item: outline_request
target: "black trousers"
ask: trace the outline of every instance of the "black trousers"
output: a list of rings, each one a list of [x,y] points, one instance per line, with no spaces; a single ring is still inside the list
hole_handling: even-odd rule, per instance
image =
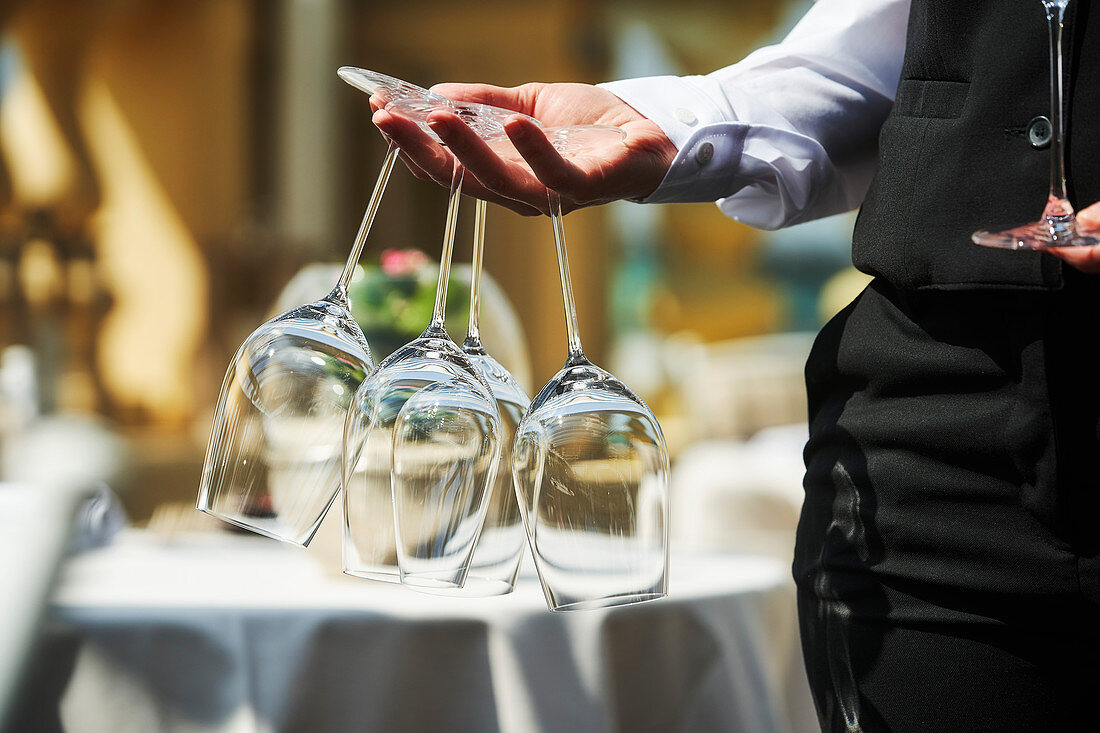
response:
[[[1100,731],[1100,401],[1100,284],[1072,272],[1061,291],[899,292],[877,281],[823,329],[807,363],[811,437],[806,449],[806,498],[799,526],[794,566],[805,660],[823,731],[995,732]]]

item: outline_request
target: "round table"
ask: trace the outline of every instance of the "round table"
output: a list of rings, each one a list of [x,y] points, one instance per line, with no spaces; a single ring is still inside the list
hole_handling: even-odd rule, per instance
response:
[[[673,552],[668,599],[598,611],[548,613],[537,578],[524,571],[513,595],[481,599],[445,598],[340,575],[320,567],[303,551],[259,538],[212,535],[165,538],[132,529],[121,534],[110,546],[73,557],[66,565],[15,716],[14,731],[258,733],[262,731],[425,733],[575,733],[589,731],[775,732],[817,730],[799,658],[793,589],[785,563],[762,557]]]

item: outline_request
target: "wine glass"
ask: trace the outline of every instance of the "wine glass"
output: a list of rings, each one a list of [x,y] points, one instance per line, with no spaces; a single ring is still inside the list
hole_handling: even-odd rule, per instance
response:
[[[379,95],[382,106],[393,101],[416,99],[437,103],[444,103],[448,102],[447,98],[403,80],[374,71],[352,66],[344,66],[339,68],[337,72],[341,79],[371,96]]]
[[[428,467],[418,466],[415,456],[431,456],[429,431],[413,432],[415,426],[437,425],[441,444],[433,447],[437,455],[447,455],[453,425],[462,422],[475,433],[478,445],[496,444],[495,471],[500,449],[500,415],[489,386],[444,329],[443,313],[463,171],[456,163],[452,180],[435,308],[431,323],[422,336],[389,356],[361,386],[349,410],[344,439],[344,571],[351,575],[389,582],[401,582],[419,589],[440,590],[463,587],[477,537],[469,533],[471,515],[483,522],[495,476],[484,470],[479,491],[472,490],[469,478],[483,466],[470,455],[461,453],[468,469],[436,476],[434,483],[421,477]],[[406,98],[387,104],[387,110],[413,120],[433,139],[439,140],[427,125],[427,117],[436,110],[448,108],[482,136],[503,136],[503,122],[515,113],[486,105]],[[481,406],[481,412],[497,412],[494,439],[486,442],[480,432],[486,421],[470,407],[469,393],[492,403],[492,411]],[[442,403],[464,406],[463,419],[449,426],[431,422],[444,414]],[[446,383],[422,395],[418,393],[434,383]],[[417,418],[419,410],[433,413],[426,418]],[[441,500],[430,506],[426,496]],[[457,485],[465,487],[459,492],[447,489]],[[451,501],[453,493],[462,500],[456,504]]]
[[[352,248],[336,287],[321,300],[294,308],[263,324],[246,339],[231,361],[220,392],[200,482],[197,509],[265,536],[304,546],[311,540],[340,487],[343,422],[353,394],[374,365],[365,337],[349,310],[348,287],[397,158],[397,148],[390,144]],[[344,67],[337,72],[344,80],[373,94],[384,93],[388,98],[429,99],[439,96],[403,81],[367,70]]]
[[[467,333],[461,349],[489,386],[500,413],[501,451],[499,465],[489,499],[489,505],[465,583],[461,589],[445,588],[427,591],[448,595],[480,597],[512,593],[525,546],[526,536],[514,488],[511,468],[512,447],[518,426],[530,404],[530,399],[515,378],[485,350],[481,340],[479,324],[481,275],[482,271],[487,203],[483,200],[477,200],[475,213],[469,317]],[[395,443],[394,453],[396,466],[401,448]],[[411,399],[405,408],[415,415]]]
[[[1052,127],[1050,189],[1047,203],[1039,221],[999,232],[979,231],[972,235],[973,241],[982,246],[1013,249],[1038,250],[1061,247],[1079,247],[1100,244],[1100,228],[1090,227],[1078,223],[1075,212],[1068,198],[1064,157],[1066,130],[1063,113],[1063,47],[1062,40],[1065,12],[1071,0],[1041,0],[1045,10],[1050,33],[1051,77],[1051,123]]]
[[[444,328],[444,309],[461,183],[461,169],[457,167],[450,194],[436,300],[431,321],[421,336],[395,351],[362,383],[348,412],[344,443],[344,572],[363,577],[431,587],[460,587],[464,581],[499,459],[499,415],[493,395]]]
[[[565,365],[535,397],[516,434],[513,461],[514,479],[536,567],[550,610],[557,611],[590,609],[653,600],[667,595],[668,557],[669,458],[662,431],[652,411],[624,383],[589,361],[582,350],[569,272],[559,195],[551,189],[548,194],[566,315],[568,350]],[[547,130],[548,136],[562,155],[571,156],[621,142],[624,133],[615,127],[581,126]]]

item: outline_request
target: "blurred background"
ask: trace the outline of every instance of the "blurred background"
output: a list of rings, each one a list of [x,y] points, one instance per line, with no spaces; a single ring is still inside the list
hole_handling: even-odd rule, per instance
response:
[[[375,69],[426,86],[443,81],[583,81],[712,71],[781,36],[809,5],[808,0],[658,1],[577,0],[377,3],[358,0],[27,0],[0,0],[0,479],[9,481],[104,480],[118,493],[131,523],[202,522],[192,509],[214,402],[228,361],[245,336],[276,311],[279,296],[312,300],[325,294],[335,279],[317,265],[343,262],[384,153],[364,95],[337,80],[340,64]],[[655,409],[667,434],[679,483],[760,475],[785,485],[785,499],[745,525],[791,526],[797,506],[801,428],[762,434],[785,451],[782,465],[727,464],[760,430],[804,422],[801,371],[812,333],[853,291],[848,252],[851,217],[836,218],[777,233],[757,232],[726,218],[711,204],[652,207],[623,203],[575,213],[568,220],[571,262],[584,340],[591,357],[633,386]],[[486,268],[502,294],[490,306],[505,326],[484,336],[533,393],[561,366],[566,352],[562,308],[549,223],[494,209],[488,220]],[[364,257],[366,284],[402,273],[378,266],[383,250],[421,250],[430,262],[438,257],[446,192],[397,170]],[[466,207],[454,262],[469,261],[472,206]],[[376,350],[389,313],[359,311]],[[399,270],[417,257],[389,258]],[[297,274],[293,297],[283,292]]]

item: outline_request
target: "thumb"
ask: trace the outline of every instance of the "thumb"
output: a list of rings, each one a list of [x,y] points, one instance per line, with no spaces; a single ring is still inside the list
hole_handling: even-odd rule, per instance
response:
[[[1100,228],[1100,201],[1085,208],[1078,212],[1077,218],[1080,223],[1091,228]]]
[[[431,91],[456,101],[485,104],[516,111],[531,116],[534,104],[534,95],[530,94],[527,88],[532,85],[508,88],[484,84],[442,83],[431,87]]]

